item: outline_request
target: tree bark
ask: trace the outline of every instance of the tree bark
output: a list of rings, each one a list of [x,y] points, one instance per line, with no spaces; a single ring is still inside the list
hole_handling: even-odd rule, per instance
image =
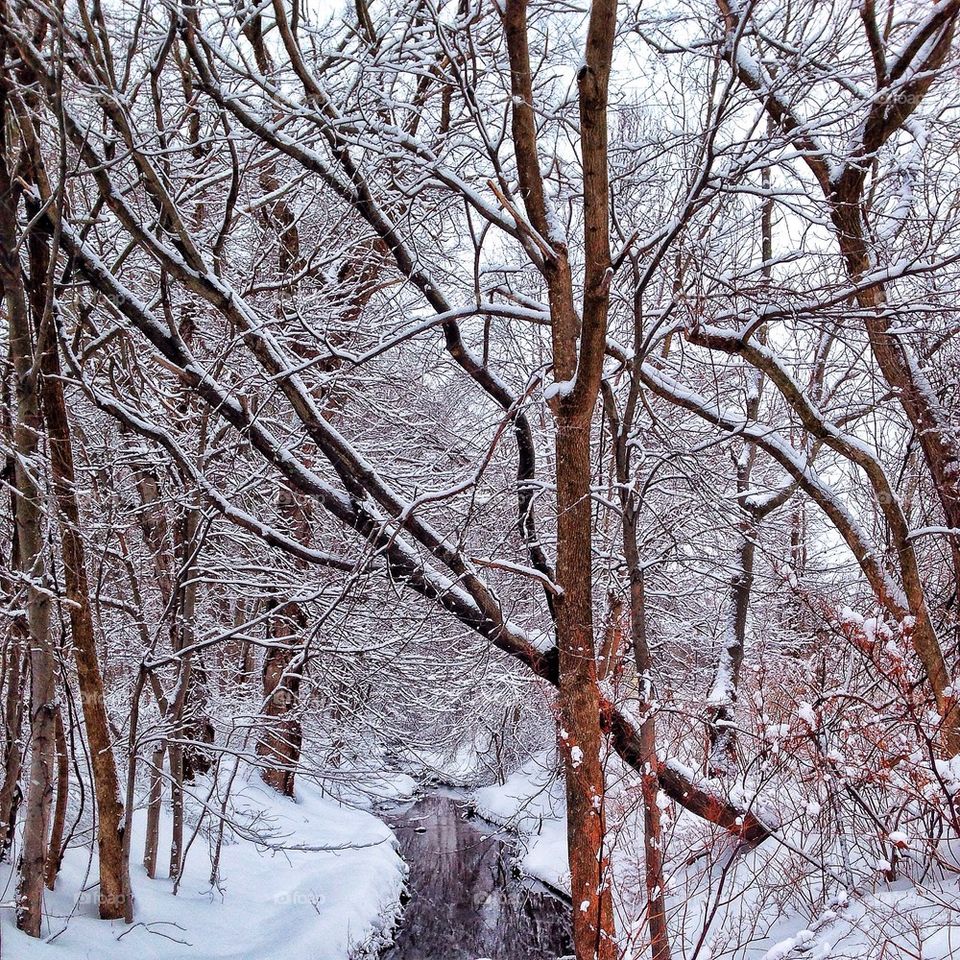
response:
[[[25,580],[30,662],[30,766],[26,801],[20,881],[17,896],[17,926],[32,937],[41,935],[43,890],[54,774],[56,693],[54,652],[50,629],[51,617],[49,580],[44,555],[42,492],[38,484],[43,424],[35,365],[35,353],[20,261],[17,216],[19,191],[11,181],[7,166],[8,146],[4,137],[8,122],[4,87],[0,87],[0,275],[9,327],[10,350],[15,373],[17,409],[14,436],[17,458],[15,466],[15,519],[20,557],[20,572]]]
[[[5,858],[13,840],[17,812],[21,800],[20,779],[23,757],[22,729],[23,709],[26,675],[24,659],[29,631],[25,615],[20,612],[9,620],[9,630],[2,652],[2,677],[6,684],[3,714],[4,743],[2,764],[3,774],[0,784],[0,861]],[[0,386],[0,414],[2,418],[3,437],[8,449],[3,468],[3,479],[9,484],[15,478],[14,433],[11,412],[13,408],[9,388],[9,372],[4,369]],[[4,602],[12,609],[16,608],[15,595],[18,589],[12,575],[20,566],[18,539],[14,522],[8,569],[0,568],[0,580]],[[10,516],[15,518],[17,498],[15,489],[11,487],[10,502]]]
[[[76,668],[85,730],[90,750],[92,777],[98,818],[99,912],[101,919],[116,919],[124,917],[130,891],[128,865],[123,854],[123,808],[96,641],[76,484],[71,429],[66,408],[57,341],[49,312],[46,286],[49,267],[47,240],[34,230],[29,239],[31,271],[30,296],[36,329],[45,332],[45,342],[40,342],[40,388],[47,431],[52,480],[59,521],[61,552],[71,628],[73,657]]]
[[[872,354],[919,439],[928,473],[949,528],[960,528],[960,451],[949,420],[906,340],[892,329],[884,281],[862,286],[873,265],[867,230],[865,187],[876,156],[885,143],[906,124],[934,82],[950,51],[960,10],[959,0],[944,2],[925,22],[922,29],[899,51],[883,49],[884,39],[877,29],[872,10],[864,6],[861,15],[877,73],[877,93],[867,99],[863,120],[854,127],[854,135],[839,158],[830,157],[787,102],[764,84],[762,76],[746,68],[734,53],[743,25],[741,11],[727,0],[716,0],[729,38],[726,51],[732,69],[744,85],[760,97],[768,114],[793,141],[823,191],[848,278],[857,286],[856,302],[861,309]],[[904,589],[915,626],[909,631],[914,648],[921,660],[940,715],[940,751],[949,758],[960,752],[960,706],[928,608],[925,589],[911,556],[905,557]],[[954,590],[960,589],[960,541],[951,537]]]
[[[628,431],[621,431],[617,437],[615,452],[618,474],[618,482],[623,510],[622,533],[624,553],[629,579],[629,606],[631,643],[637,675],[639,726],[637,741],[644,823],[644,873],[647,898],[647,918],[652,960],[671,960],[671,949],[666,910],[666,896],[663,867],[665,855],[659,799],[661,782],[656,743],[656,718],[653,689],[653,658],[648,641],[645,578],[638,541],[638,514],[636,496],[632,485],[620,479],[627,473]],[[616,427],[616,420],[612,418],[611,426]]]
[[[581,318],[576,311],[566,240],[558,234],[548,203],[540,169],[525,0],[508,0],[502,11],[511,71],[513,143],[524,206],[530,223],[523,226],[531,242],[544,252],[542,272],[547,285],[551,312],[552,359],[556,394],[551,400],[555,427],[557,530],[556,584],[560,589],[555,605],[559,674],[560,737],[566,782],[568,850],[573,906],[573,941],[577,960],[614,960],[616,947],[609,864],[605,838],[603,747],[593,617],[593,557],[591,479],[592,421],[600,386],[613,270],[610,256],[607,148],[607,112],[608,86],[616,24],[616,0],[598,0],[591,8],[583,66],[578,71],[584,219],[584,273]]]
[[[660,787],[659,767],[656,754],[656,729],[652,687],[652,658],[647,638],[646,617],[645,578],[639,559],[635,536],[631,536],[629,548],[631,632],[638,681],[641,716],[640,742],[646,760],[641,775],[641,793],[644,816],[644,871],[647,896],[647,914],[652,960],[670,960],[671,952],[669,930],[667,921],[664,873],[664,846],[659,799]]]
[[[605,845],[603,742],[599,721],[599,696],[593,629],[592,562],[592,503],[590,495],[590,423],[570,423],[558,418],[556,426],[557,488],[557,581],[563,592],[556,605],[560,680],[559,684],[560,736],[566,783],[568,850],[573,906],[574,946],[578,960],[616,957],[608,852]]]
[[[45,876],[45,884],[50,891],[55,889],[56,880],[62,861],[67,804],[69,796],[69,758],[61,708],[56,712],[55,731],[57,758],[57,789]]]
[[[163,768],[166,751],[165,743],[161,742],[155,749],[151,757],[144,847],[143,864],[148,877],[153,880],[156,876],[159,848],[159,830],[162,801]]]
[[[709,744],[707,766],[712,776],[729,775],[735,772],[738,755],[735,718],[746,639],[746,629],[752,592],[756,526],[747,516],[739,526],[740,538],[730,582],[727,614],[723,640],[711,690],[707,702],[707,717]]]
[[[4,858],[12,842],[17,813],[21,801],[20,778],[23,760],[22,731],[23,707],[25,689],[24,656],[25,642],[28,632],[22,618],[16,617],[12,625],[5,655],[6,663],[5,675],[7,684],[4,711],[4,724],[5,738],[3,760],[3,779],[0,785],[0,861]]]
[[[298,626],[302,626],[303,614],[298,604],[290,603],[278,608],[271,619],[271,636],[281,645],[268,648],[263,663],[264,731],[257,745],[257,754],[263,764],[261,775],[264,782],[285,796],[294,797],[295,776],[300,757],[302,737],[301,725],[296,713],[301,675],[301,667],[298,654],[287,646],[298,634]]]

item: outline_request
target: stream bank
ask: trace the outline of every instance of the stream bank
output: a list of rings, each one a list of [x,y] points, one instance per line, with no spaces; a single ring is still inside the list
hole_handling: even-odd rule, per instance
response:
[[[510,836],[478,818],[468,816],[463,798],[451,792],[434,792],[401,810],[382,814],[398,838],[401,853],[409,868],[408,886],[409,898],[393,944],[382,953],[382,960],[551,960],[571,953],[569,905],[548,892],[544,886],[520,875],[514,864],[516,843]]]

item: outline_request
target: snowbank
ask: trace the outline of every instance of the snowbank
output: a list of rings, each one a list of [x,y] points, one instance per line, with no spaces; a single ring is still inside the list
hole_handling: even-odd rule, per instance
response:
[[[89,869],[87,849],[69,850],[55,892],[47,894],[46,907],[50,915],[43,940],[32,940],[15,929],[11,909],[4,910],[0,925],[5,956],[22,960],[76,960],[106,956],[114,960],[264,960],[282,957],[308,957],[312,960],[341,960],[372,955],[390,940],[406,870],[389,827],[372,815],[323,797],[313,785],[298,785],[296,802],[285,799],[260,784],[256,778],[235,787],[233,816],[262,841],[233,837],[225,840],[221,856],[219,889],[210,885],[210,837],[199,834],[187,856],[184,878],[175,897],[169,879],[149,880],[139,862],[132,868],[137,917],[133,926],[96,919],[95,866]],[[134,861],[143,850],[144,811],[137,811],[133,841]],[[169,849],[170,822],[165,811],[161,842],[161,872]],[[13,880],[9,880],[9,865],[3,865],[7,903],[13,898]]]
[[[482,787],[474,792],[473,800],[477,813],[485,819],[514,831],[518,834],[521,846],[518,864],[523,871],[561,893],[569,894],[570,881],[567,857],[564,786],[548,756],[539,755],[526,762],[501,785]]]
[[[700,960],[879,960],[894,956],[922,956],[926,960],[953,960],[960,955],[960,885],[952,874],[921,888],[904,881],[847,894],[841,890],[819,914],[803,908],[803,890],[816,888],[816,869],[775,840],[739,857],[733,870],[726,875],[723,848],[710,846],[711,831],[700,821],[668,801],[664,824],[671,854],[667,868],[668,910],[678,952],[694,953],[707,917],[709,929],[698,952]],[[477,812],[484,818],[517,833],[521,847],[517,862],[524,872],[567,894],[569,890],[562,780],[556,775],[552,754],[545,753],[528,761],[502,784],[480,788],[472,795]],[[625,953],[646,955],[643,882],[643,831],[639,805],[617,776],[608,797],[619,933]],[[817,846],[796,836],[794,849]]]

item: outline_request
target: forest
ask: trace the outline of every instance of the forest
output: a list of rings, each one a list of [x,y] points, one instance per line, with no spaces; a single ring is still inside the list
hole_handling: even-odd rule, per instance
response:
[[[407,960],[949,960],[960,950],[960,0],[0,0],[0,959]]]

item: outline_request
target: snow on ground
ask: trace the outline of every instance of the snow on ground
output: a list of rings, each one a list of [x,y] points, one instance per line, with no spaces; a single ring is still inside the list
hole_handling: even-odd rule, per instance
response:
[[[518,860],[519,867],[527,874],[564,893],[569,893],[569,870],[567,864],[564,788],[548,755],[542,754],[528,760],[503,783],[480,788],[473,793],[473,802],[479,815],[493,823],[507,827],[518,834],[522,848]]]
[[[452,750],[445,752],[423,747],[415,748],[408,748],[402,760],[403,766],[422,783],[434,783],[449,787],[469,787],[481,781],[483,774],[484,750],[482,746],[468,740],[464,740],[456,745]]]
[[[421,783],[410,774],[382,769],[354,768],[344,765],[338,772],[338,778],[325,783],[325,793],[350,807],[372,811],[410,802],[421,793]]]
[[[698,820],[670,803],[664,823],[674,853],[667,876],[668,902],[672,927],[685,930],[683,954],[703,960],[886,960],[958,960],[960,956],[960,884],[951,872],[922,887],[903,881],[890,885],[883,883],[849,896],[838,886],[826,909],[814,912],[819,874],[805,859],[773,840],[736,860],[736,868],[727,874],[728,857],[709,851],[709,830]],[[556,775],[553,754],[548,751],[524,763],[505,783],[477,788],[472,797],[479,816],[515,831],[522,847],[516,862],[524,872],[563,892],[569,892],[562,780]],[[617,919],[621,937],[630,942],[626,954],[646,955],[642,878],[643,850],[642,821],[637,807],[629,803],[629,793],[622,785],[611,788],[607,825],[612,827]]]
[[[399,898],[406,871],[391,830],[371,813],[339,804],[308,783],[298,783],[296,802],[284,798],[262,785],[254,773],[247,782],[234,784],[233,817],[261,842],[234,836],[223,842],[219,889],[210,884],[210,835],[199,834],[187,856],[184,878],[176,897],[169,879],[149,880],[138,861],[143,849],[144,811],[135,814],[132,875],[137,913],[135,925],[97,920],[96,888],[78,898],[79,890],[91,887],[96,875],[81,847],[68,851],[55,892],[47,894],[46,905],[51,915],[45,934],[47,942],[32,940],[16,930],[10,905],[14,892],[7,864],[2,865],[6,887],[0,929],[4,956],[13,960],[82,960],[106,957],[116,960],[262,960],[284,957],[336,960],[374,955],[387,941],[400,908]],[[161,873],[169,851],[170,820],[165,810],[161,840]],[[195,793],[206,798],[207,784]]]

